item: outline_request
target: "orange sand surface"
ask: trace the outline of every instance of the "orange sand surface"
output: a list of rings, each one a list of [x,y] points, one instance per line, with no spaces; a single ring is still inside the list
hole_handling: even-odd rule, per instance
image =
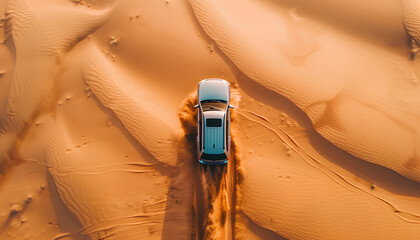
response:
[[[119,0],[0,0],[0,239],[316,239],[418,239],[420,235],[420,59],[417,55],[420,44],[420,0],[335,1],[331,0]],[[233,157],[226,166],[209,167],[199,165],[195,151],[196,135],[196,84],[204,78],[223,78],[231,83]]]

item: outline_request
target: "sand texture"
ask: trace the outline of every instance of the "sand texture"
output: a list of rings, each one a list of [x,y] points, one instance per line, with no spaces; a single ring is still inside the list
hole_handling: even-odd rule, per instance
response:
[[[420,66],[418,54],[420,43],[420,0],[335,1],[331,0],[302,1],[248,0],[0,0],[0,239],[313,239],[417,239],[420,234]],[[197,122],[196,97],[197,83],[204,78],[222,78],[230,82],[232,111],[232,157],[225,166],[203,166],[198,163],[196,151]]]

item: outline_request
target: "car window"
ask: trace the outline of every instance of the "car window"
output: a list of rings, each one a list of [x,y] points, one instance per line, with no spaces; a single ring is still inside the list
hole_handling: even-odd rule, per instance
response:
[[[210,118],[206,119],[206,127],[221,127],[222,125],[222,120],[220,119],[213,118]]]
[[[201,102],[202,111],[224,111],[226,109],[227,105],[227,103],[222,101],[205,101]]]
[[[228,139],[230,132],[229,133],[230,117],[230,110],[228,109],[226,116],[227,122],[226,120],[225,129],[225,136],[226,148],[228,151],[229,142],[228,144]]]
[[[198,123],[199,135],[198,133],[199,141],[199,149],[202,150],[203,148],[202,137],[203,139],[202,134],[202,116],[201,111],[199,111],[198,116],[198,121],[199,119]]]
[[[209,154],[203,153],[201,157],[203,158],[201,159],[210,160],[225,160],[226,158],[227,157],[225,153],[219,154]]]

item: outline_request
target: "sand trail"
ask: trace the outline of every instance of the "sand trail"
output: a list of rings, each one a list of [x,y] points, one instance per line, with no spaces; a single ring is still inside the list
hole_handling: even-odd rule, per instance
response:
[[[234,141],[232,144],[231,158],[226,165],[203,165],[195,161],[196,156],[197,116],[197,112],[194,106],[197,100],[195,95],[190,95],[184,102],[178,115],[184,130],[186,137],[189,141],[190,146],[190,150],[195,159],[192,162],[194,166],[194,187],[194,198],[193,203],[194,216],[193,239],[235,239],[235,225],[237,184],[236,180],[237,162],[237,156]],[[232,94],[232,104],[237,106],[240,99],[239,94],[235,90]],[[231,117],[232,125],[234,125],[235,113],[232,111]]]
[[[196,239],[233,239],[232,225],[234,224],[232,219],[233,189],[228,189],[231,185],[229,178],[228,166],[200,166],[198,168],[198,173],[197,180],[201,182],[195,184],[196,205],[195,209],[197,214],[196,218],[196,223],[199,230],[196,234]]]

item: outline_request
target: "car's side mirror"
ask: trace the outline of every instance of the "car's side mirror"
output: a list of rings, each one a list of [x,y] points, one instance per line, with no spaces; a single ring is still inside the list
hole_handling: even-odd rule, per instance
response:
[[[198,108],[199,106],[199,104],[198,104],[194,106],[194,108]]]
[[[229,105],[229,108],[233,109],[235,108],[231,105]]]

